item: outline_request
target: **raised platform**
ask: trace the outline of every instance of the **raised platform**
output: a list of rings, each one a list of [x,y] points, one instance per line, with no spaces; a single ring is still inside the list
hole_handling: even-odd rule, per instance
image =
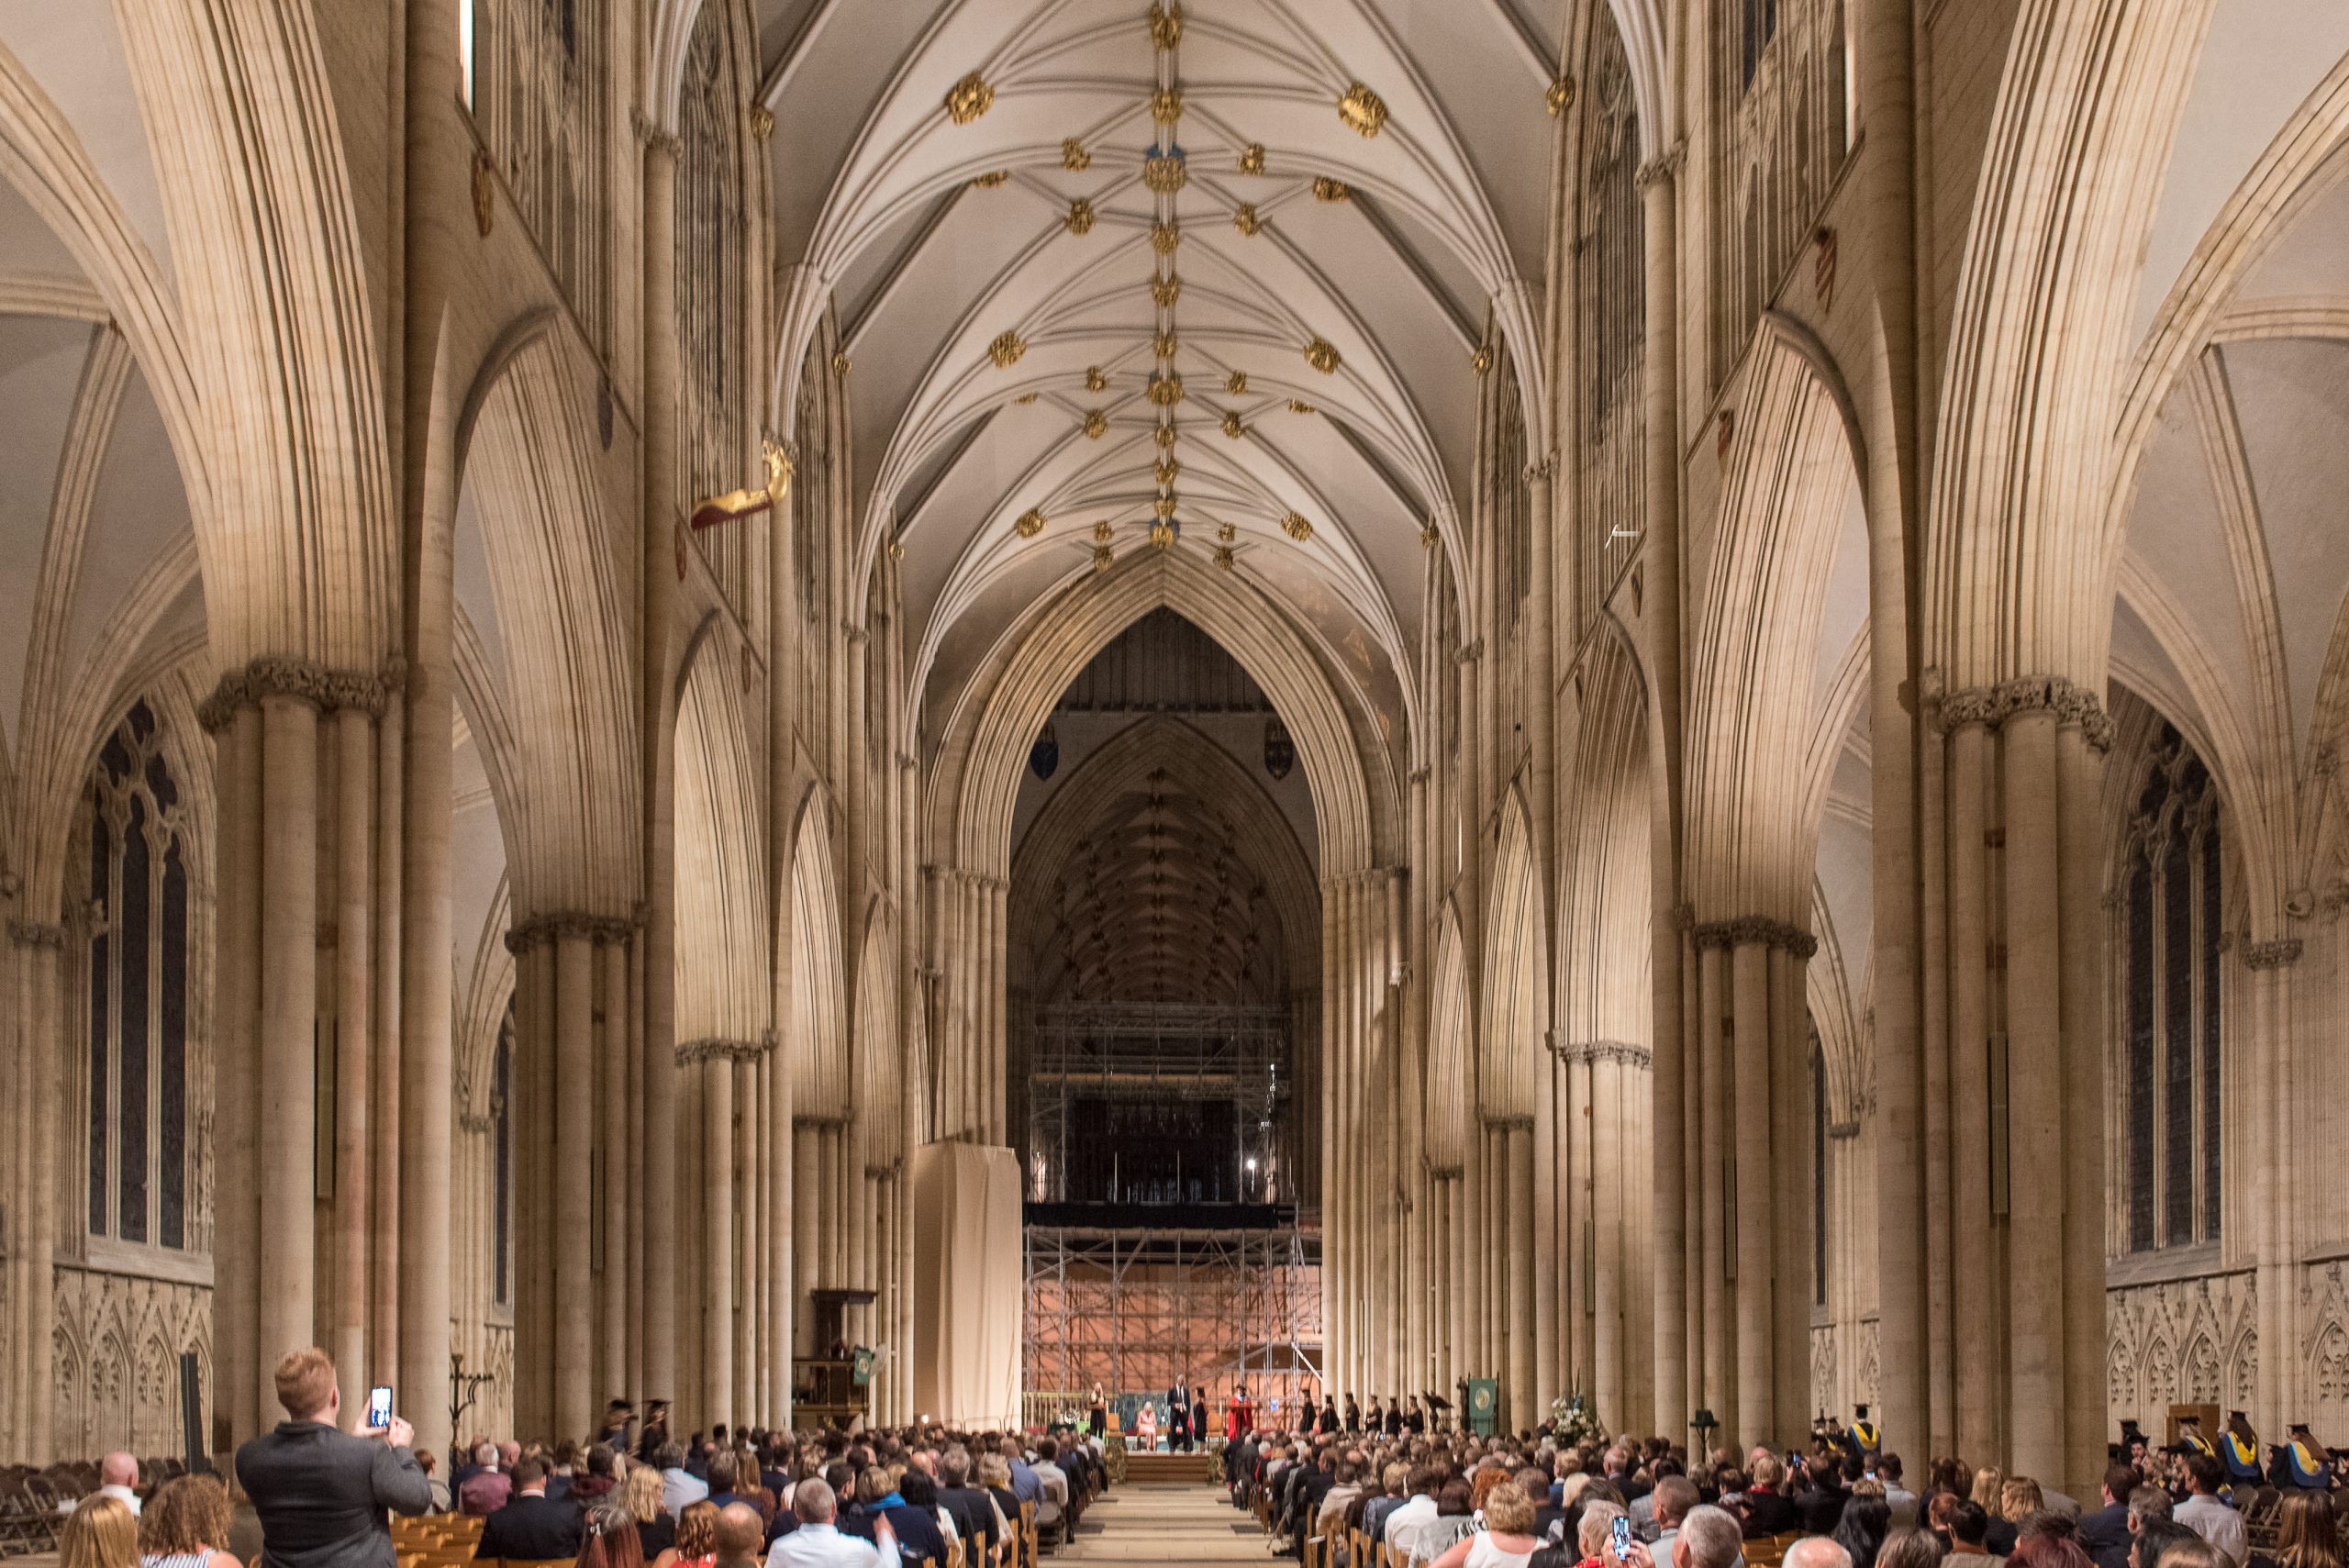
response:
[[[1183,1453],[1144,1453],[1130,1451],[1126,1457],[1126,1480],[1130,1482],[1207,1484],[1210,1473],[1208,1457],[1204,1451]]]

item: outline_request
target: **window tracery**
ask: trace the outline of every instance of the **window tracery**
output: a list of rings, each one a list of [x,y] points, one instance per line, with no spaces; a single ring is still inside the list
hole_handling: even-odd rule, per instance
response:
[[[601,180],[607,159],[605,0],[504,0],[503,4],[469,6],[471,52],[469,76],[475,123],[510,191],[512,199],[589,339],[599,350],[609,347],[610,309]]]
[[[1850,146],[1849,69],[1845,0],[1739,0],[1716,35],[1714,54],[1711,281],[1709,384],[1724,382],[1765,309],[1810,234]]]
[[[1580,586],[1577,626],[1588,626],[1630,559],[1645,523],[1643,382],[1645,292],[1643,217],[1638,185],[1639,132],[1628,59],[1611,17],[1601,7],[1593,32],[1586,79],[1582,192],[1576,284],[1582,396]]]
[[[84,951],[86,1153],[87,1233],[136,1244],[185,1251],[190,1242],[188,1058],[190,914],[191,895],[185,803],[163,751],[161,728],[150,704],[137,701],[101,749],[84,792],[81,828],[91,926]]]
[[[697,499],[724,494],[744,484],[753,467],[747,422],[751,403],[742,349],[747,315],[741,130],[746,99],[724,4],[707,4],[700,8],[685,56],[679,100],[679,149],[674,199],[675,288],[681,399],[681,507],[688,511]],[[749,528],[723,525],[696,536],[709,564],[737,606],[747,606]]]
[[[2122,1163],[2118,1174],[2126,1190],[2126,1251],[2143,1251],[2218,1239],[2221,1219],[2219,1091],[2222,1068],[2221,958],[2223,951],[2221,841],[2218,795],[2208,769],[2174,728],[2164,724],[2144,766],[2122,862],[2117,942],[2122,966],[2119,1080],[2122,1087]]]

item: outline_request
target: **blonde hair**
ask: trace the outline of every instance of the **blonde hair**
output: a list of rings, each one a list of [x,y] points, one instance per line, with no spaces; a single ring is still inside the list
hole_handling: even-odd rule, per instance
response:
[[[623,1485],[622,1499],[630,1515],[640,1523],[650,1522],[662,1512],[662,1483],[661,1473],[648,1465],[631,1465]]]
[[[2026,1476],[2016,1476],[2006,1480],[2001,1493],[2000,1514],[2007,1521],[2019,1523],[2031,1514],[2041,1511],[2043,1506],[2042,1490],[2036,1480]]]
[[[2002,1472],[1996,1467],[1984,1467],[1975,1471],[1970,1500],[1994,1516],[1999,1514],[2004,1477]]]
[[[1513,1480],[1504,1478],[1486,1493],[1482,1507],[1486,1529],[1492,1533],[1522,1536],[1531,1535],[1535,1518],[1534,1503]]]
[[[69,1517],[60,1537],[59,1568],[136,1568],[139,1561],[138,1519],[119,1497],[95,1494],[83,1501]]]
[[[1008,1463],[1001,1455],[995,1453],[984,1453],[977,1459],[975,1474],[983,1486],[1009,1488],[1011,1478]]]

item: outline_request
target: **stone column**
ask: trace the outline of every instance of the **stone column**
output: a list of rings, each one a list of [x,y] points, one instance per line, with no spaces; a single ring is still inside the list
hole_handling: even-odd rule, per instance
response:
[[[258,1184],[227,1176],[256,1170],[261,931],[261,723],[258,709],[241,702],[226,712],[204,715],[215,740],[217,803],[214,1041],[215,1084],[214,1348],[215,1449],[227,1451],[259,1430],[260,1418],[273,1407],[255,1403],[260,1383],[257,1303],[260,1221]],[[27,1351],[48,1347],[51,1335],[44,1326],[35,1339],[30,1307],[50,1300],[50,1284],[28,1278],[25,1321]],[[34,1452],[48,1451],[50,1427],[36,1421]],[[46,1377],[27,1385],[35,1403],[50,1384]],[[29,1249],[28,1274],[51,1252]],[[34,1157],[33,1174],[38,1177],[52,1162]],[[35,1202],[29,1213],[36,1224],[47,1206]]]
[[[1955,962],[1946,967],[1952,1116],[1948,1161],[1951,1229],[1956,1254],[1976,1261],[1954,1275],[1954,1355],[1964,1364],[1987,1373],[1957,1381],[1954,1425],[1962,1453],[2002,1452],[2004,1438],[1995,1415],[2003,1406],[1989,1371],[2003,1363],[1995,1302],[2002,1294],[2000,1249],[1994,1247],[1990,1207],[1990,1116],[1988,969],[1981,962]],[[1986,843],[1987,715],[1968,706],[1943,712],[1955,721],[1943,740],[1947,767],[1939,792],[1944,796],[1949,846],[1946,901],[1949,950],[1953,955],[1983,954],[1989,949]]]
[[[733,1069],[730,1060],[705,1046],[697,1073],[701,1087],[702,1190],[705,1195],[702,1268],[696,1284],[702,1306],[702,1393],[707,1422],[732,1422],[734,1336]]]
[[[473,151],[450,122],[462,78],[455,0],[416,0],[406,15],[403,324],[403,594],[400,645],[407,662],[405,706],[396,750],[402,782],[384,797],[401,808],[397,874],[384,871],[400,893],[398,1001],[384,1021],[400,1030],[392,1062],[379,1064],[396,1075],[397,1098],[378,1111],[395,1160],[378,1169],[378,1181],[396,1181],[397,1195],[383,1195],[378,1213],[398,1222],[378,1289],[396,1300],[385,1337],[395,1328],[402,1414],[414,1424],[419,1450],[446,1451],[451,1305],[451,1266],[454,947],[451,884],[454,688],[453,534],[460,477],[457,422],[462,393],[449,384],[447,326],[455,251],[466,207],[465,172]]]
[[[590,1382],[596,1368],[594,1314],[596,1296],[593,1273],[596,1044],[594,944],[585,930],[563,930],[552,944],[555,976],[552,1209],[553,1215],[553,1435],[580,1438],[593,1431],[596,1414]]]
[[[677,1160],[664,1156],[678,1147],[674,1004],[673,788],[674,752],[672,644],[676,578],[673,540],[679,518],[678,435],[680,385],[674,290],[674,184],[679,139],[666,128],[639,122],[642,150],[642,506],[640,573],[643,645],[639,667],[645,770],[643,1132],[647,1150],[638,1256],[647,1283],[641,1325],[647,1392],[655,1396],[691,1396],[677,1385],[678,1296],[677,1237],[681,1217],[676,1186]],[[788,883],[779,884],[777,897],[787,905]]]
[[[1776,1337],[1771,1281],[1775,1220],[1772,1198],[1771,1052],[1767,948],[1755,933],[1731,935],[1730,962],[1729,1093],[1724,1113],[1731,1129],[1733,1234],[1730,1242],[1735,1267],[1736,1419],[1725,1429],[1743,1444],[1773,1442],[1778,1425],[1769,1348]]]
[[[631,1347],[637,1323],[629,1311],[631,1223],[640,1194],[629,1173],[632,1162],[631,1111],[634,1105],[629,996],[631,940],[614,931],[596,945],[600,992],[596,1040],[600,1146],[596,1151],[593,1192],[596,1207],[591,1222],[599,1231],[597,1354],[599,1388],[594,1391],[591,1417],[601,1414],[602,1402],[617,1397],[641,1398],[643,1392],[630,1384]]]
[[[1731,1385],[1730,1303],[1726,1273],[1730,1218],[1725,1211],[1727,1166],[1732,1152],[1726,1118],[1729,1061],[1721,1030],[1730,1003],[1726,932],[1699,929],[1694,933],[1698,962],[1698,1068],[1691,1089],[1697,1110],[1698,1134],[1693,1142],[1701,1218],[1698,1269],[1692,1284],[1700,1290],[1698,1307],[1702,1351],[1701,1373],[1691,1404],[1714,1410],[1725,1433],[1737,1431],[1735,1391]]]
[[[379,1367],[388,1380],[392,1362],[373,1359],[368,1329],[373,1141],[371,1135],[373,961],[374,722],[364,711],[346,708],[336,715],[328,734],[336,754],[335,856],[335,1159],[331,1353],[354,1386],[372,1386]]]
[[[792,1142],[794,1220],[792,1229],[794,1297],[791,1306],[797,1355],[815,1355],[823,1348],[815,1344],[813,1318],[809,1293],[820,1284],[816,1255],[819,1223],[817,1164],[821,1124],[814,1118],[800,1117],[794,1119]]]
[[[1555,1276],[1545,1263],[1537,1269],[1533,1220],[1537,1211],[1534,1198],[1533,1118],[1521,1116],[1508,1118],[1504,1147],[1508,1189],[1503,1230],[1508,1262],[1508,1371],[1509,1385],[1506,1405],[1513,1427],[1522,1429],[1538,1425],[1547,1413],[1537,1380],[1535,1307],[1538,1278]],[[1544,1320],[1542,1337],[1546,1343],[1551,1340],[1551,1325]]]
[[[275,1407],[273,1370],[281,1356],[316,1342],[314,1195],[315,1192],[317,708],[300,695],[273,693],[261,698],[263,820],[260,840],[262,896],[260,925],[263,962],[261,1013],[257,1179],[260,1190],[257,1407],[268,1412]]]
[[[1696,1195],[1689,1192],[1686,1162],[1693,1153],[1682,1137],[1688,1091],[1683,1054],[1686,1040],[1679,854],[1681,751],[1680,372],[1676,182],[1684,149],[1677,143],[1652,159],[1640,172],[1644,281],[1643,471],[1646,513],[1642,555],[1649,634],[1644,647],[1653,704],[1649,762],[1653,1094],[1655,1429],[1671,1436],[1682,1433],[1698,1401],[1689,1391],[1699,1298],[1690,1276]]]
[[[406,719],[393,697],[375,725],[374,954],[370,1129],[373,1139],[371,1177],[372,1277],[369,1284],[373,1363],[388,1379],[400,1369],[402,1109],[402,996],[405,979],[403,849]]]

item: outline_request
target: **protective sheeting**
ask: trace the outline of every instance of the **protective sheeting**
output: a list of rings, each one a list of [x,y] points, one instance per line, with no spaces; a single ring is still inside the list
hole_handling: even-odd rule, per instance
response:
[[[927,1145],[914,1154],[915,1261],[914,1402],[922,1418],[970,1429],[1008,1427],[1018,1421],[1023,1296],[1021,1179],[1018,1161],[1008,1148],[948,1142]]]

